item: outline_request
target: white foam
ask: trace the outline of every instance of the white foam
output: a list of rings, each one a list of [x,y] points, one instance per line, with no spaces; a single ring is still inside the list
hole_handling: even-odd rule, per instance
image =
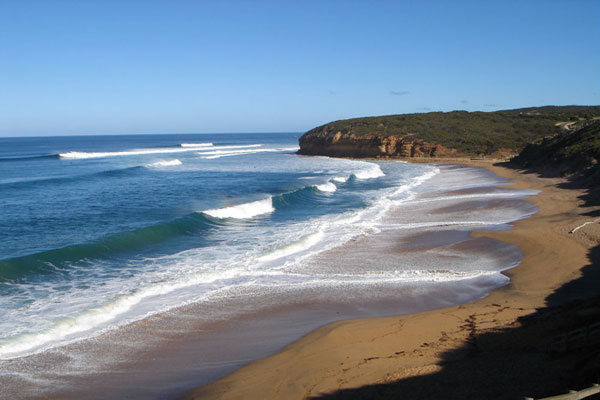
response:
[[[496,276],[504,278],[504,276],[498,273],[498,271],[487,271],[483,270],[467,271],[443,270],[395,270],[394,275],[402,282],[449,282],[473,279],[485,276]],[[394,280],[392,276],[390,280]]]
[[[262,152],[267,150],[262,149],[258,150],[254,149],[247,149],[245,150],[221,150],[198,153],[204,157],[201,158],[208,159],[213,159],[222,157],[239,155],[255,153]]]
[[[327,182],[327,183],[316,185],[314,186],[319,190],[323,192],[330,193],[336,192],[335,191],[337,190],[337,186],[331,182]]]
[[[111,152],[78,152],[74,151],[72,152],[60,153],[58,157],[65,159],[84,159],[97,158],[121,156],[148,155],[146,154],[161,154],[180,153],[195,150],[190,148],[158,148],[154,149],[145,149]]]
[[[418,186],[422,184],[436,175],[441,171],[437,167],[415,178],[409,183],[401,186],[394,191],[393,195],[397,195],[405,193]],[[412,195],[411,198],[412,200]]]
[[[293,151],[297,151],[299,147],[292,147],[288,148],[275,148],[271,149],[267,148],[263,149],[253,149],[231,150],[226,151],[222,150],[208,151],[200,153],[201,152],[197,153],[203,157],[200,158],[207,159],[215,159],[223,157],[236,156],[241,155],[258,153],[265,152],[276,152]]]
[[[172,160],[168,160],[155,162],[148,165],[148,166],[153,167],[165,167],[182,165],[182,162],[178,159],[174,159]]]
[[[265,255],[258,258],[258,261],[264,262],[265,261],[271,261],[291,255],[308,249],[316,244],[323,239],[324,235],[323,231],[319,231],[313,234],[305,236],[298,241],[294,243],[282,247],[270,253]]]
[[[380,165],[368,163],[366,163],[371,165],[372,166],[368,169],[363,170],[358,172],[355,172],[354,175],[357,179],[362,180],[371,179],[380,177],[385,176],[385,175],[379,166]]]
[[[345,183],[348,179],[348,177],[341,176],[337,176],[333,178],[332,177],[332,181],[340,183]]]
[[[203,143],[182,143],[181,142],[180,147],[208,147],[213,146],[213,143],[207,142]]]
[[[234,206],[217,209],[213,209],[202,211],[206,214],[213,217],[222,219],[225,218],[242,219],[251,218],[256,216],[270,213],[275,210],[272,203],[272,198],[268,197],[267,199],[246,203]]]
[[[195,151],[231,149],[251,148],[263,146],[261,144],[226,146],[215,146],[206,144],[206,146],[186,146],[170,148],[158,148],[138,149],[110,152],[80,152],[76,151],[61,153],[60,152],[59,157],[65,159],[78,159],[101,158],[105,157],[128,156],[155,154],[162,154],[179,153]]]
[[[25,354],[33,354],[60,344],[67,344],[80,339],[76,337],[83,332],[91,331],[100,326],[105,326],[105,329],[97,330],[87,337],[93,337],[105,331],[111,330],[131,321],[123,320],[115,325],[107,325],[117,317],[126,313],[145,299],[164,295],[179,289],[203,283],[210,283],[234,277],[238,272],[234,270],[202,275],[196,275],[189,279],[171,282],[163,282],[137,289],[130,293],[119,296],[113,300],[100,306],[84,311],[75,316],[60,319],[50,328],[42,332],[19,335],[0,344],[0,361],[19,357]],[[155,310],[147,315],[155,314],[161,310]]]
[[[262,147],[262,144],[250,144],[248,145],[227,145],[215,146],[197,149],[193,149],[195,150],[209,153],[216,149],[223,150],[246,149],[253,148]]]

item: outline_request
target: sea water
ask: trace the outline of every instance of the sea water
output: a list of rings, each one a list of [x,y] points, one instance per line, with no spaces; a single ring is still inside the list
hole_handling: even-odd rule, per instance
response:
[[[497,188],[504,181],[478,170],[399,162],[376,162],[296,155],[299,133],[263,134],[149,135],[0,139],[0,360],[22,360],[118,330],[131,324],[187,306],[202,305],[202,319],[220,321],[245,313],[287,302],[316,301],[358,303],[377,297],[405,296],[406,303],[417,304],[425,293],[438,299],[431,306],[450,304],[481,296],[508,281],[500,272],[517,264],[521,254],[513,247],[468,239],[470,229],[497,229],[536,210],[513,199],[535,193]],[[459,247],[469,241],[468,252]]]

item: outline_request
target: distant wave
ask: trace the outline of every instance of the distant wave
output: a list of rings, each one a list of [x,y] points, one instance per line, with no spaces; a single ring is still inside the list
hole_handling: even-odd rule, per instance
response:
[[[146,155],[147,154],[159,154],[178,153],[191,151],[195,149],[168,148],[160,148],[156,149],[145,149],[124,151],[108,152],[79,152],[75,151],[63,153],[60,153],[59,156],[62,159],[84,159],[97,158],[121,156]]]
[[[176,147],[158,148],[137,149],[108,152],[83,152],[75,151],[60,153],[58,156],[62,159],[84,159],[110,157],[123,156],[129,156],[153,154],[164,154],[179,153],[195,151],[199,151],[205,149],[217,150],[221,149],[242,148],[258,147],[263,145],[259,144],[232,146],[215,146],[206,144],[206,146]]]
[[[341,176],[337,176],[333,178],[332,177],[332,181],[340,183],[344,183],[347,182],[348,178],[348,177]]]
[[[261,144],[249,144],[247,145],[221,145],[203,148],[199,149],[195,149],[195,150],[204,151],[209,151],[217,149],[221,150],[222,149],[235,149],[254,148],[264,146]]]
[[[249,154],[265,152],[276,152],[297,151],[299,147],[290,147],[288,148],[274,148],[256,149],[238,150],[222,151],[224,150],[205,151],[207,152],[197,153],[203,157],[200,158],[209,159],[215,159],[223,157],[235,156]]]
[[[198,154],[202,155],[202,158],[207,159],[215,159],[223,157],[232,156],[262,152],[267,150],[262,149],[260,150],[221,150],[198,153]]]
[[[180,147],[208,147],[213,146],[213,143],[207,142],[205,143],[182,143],[181,142]]]
[[[128,176],[129,175],[133,175],[143,167],[138,166],[108,170],[86,174],[63,177],[49,177],[29,179],[15,180],[4,182],[0,182],[0,187],[20,188],[23,187],[34,187],[38,185],[56,184],[69,183],[81,181],[88,181],[93,179]]]
[[[272,196],[262,200],[245,203],[239,205],[217,209],[204,210],[203,213],[212,217],[222,219],[226,218],[241,219],[245,219],[273,212],[276,209],[273,207]]]
[[[174,160],[159,161],[149,164],[148,165],[148,166],[153,167],[165,167],[182,165],[182,162],[178,159],[172,159]]]

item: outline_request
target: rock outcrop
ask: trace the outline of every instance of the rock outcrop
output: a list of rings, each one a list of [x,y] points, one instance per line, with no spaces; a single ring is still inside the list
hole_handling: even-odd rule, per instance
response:
[[[447,148],[437,143],[428,143],[421,139],[412,138],[413,134],[382,136],[370,134],[358,136],[352,133],[339,131],[333,132],[326,125],[312,130],[301,136],[299,154],[364,158],[368,157],[385,158],[436,157],[450,157],[458,155],[456,150]]]

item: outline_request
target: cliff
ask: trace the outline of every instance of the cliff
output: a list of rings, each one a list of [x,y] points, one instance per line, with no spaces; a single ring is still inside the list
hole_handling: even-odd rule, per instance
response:
[[[577,125],[600,117],[600,106],[549,106],[545,107],[487,112],[477,112],[455,111],[446,113],[438,112],[358,118],[331,122],[306,132],[300,139],[300,154],[333,156],[397,158],[404,157],[435,157],[480,156],[506,157],[515,155],[528,144],[547,136],[556,134],[562,131],[575,129]]]
[[[421,139],[410,138],[413,135],[397,135],[384,137],[375,135],[367,135],[359,136],[352,134],[344,134],[340,131],[333,133],[324,130],[310,135],[303,135],[300,139],[300,154],[351,157],[388,157],[392,158],[407,157],[449,157],[457,155],[457,150],[449,149],[438,143],[428,143]]]

